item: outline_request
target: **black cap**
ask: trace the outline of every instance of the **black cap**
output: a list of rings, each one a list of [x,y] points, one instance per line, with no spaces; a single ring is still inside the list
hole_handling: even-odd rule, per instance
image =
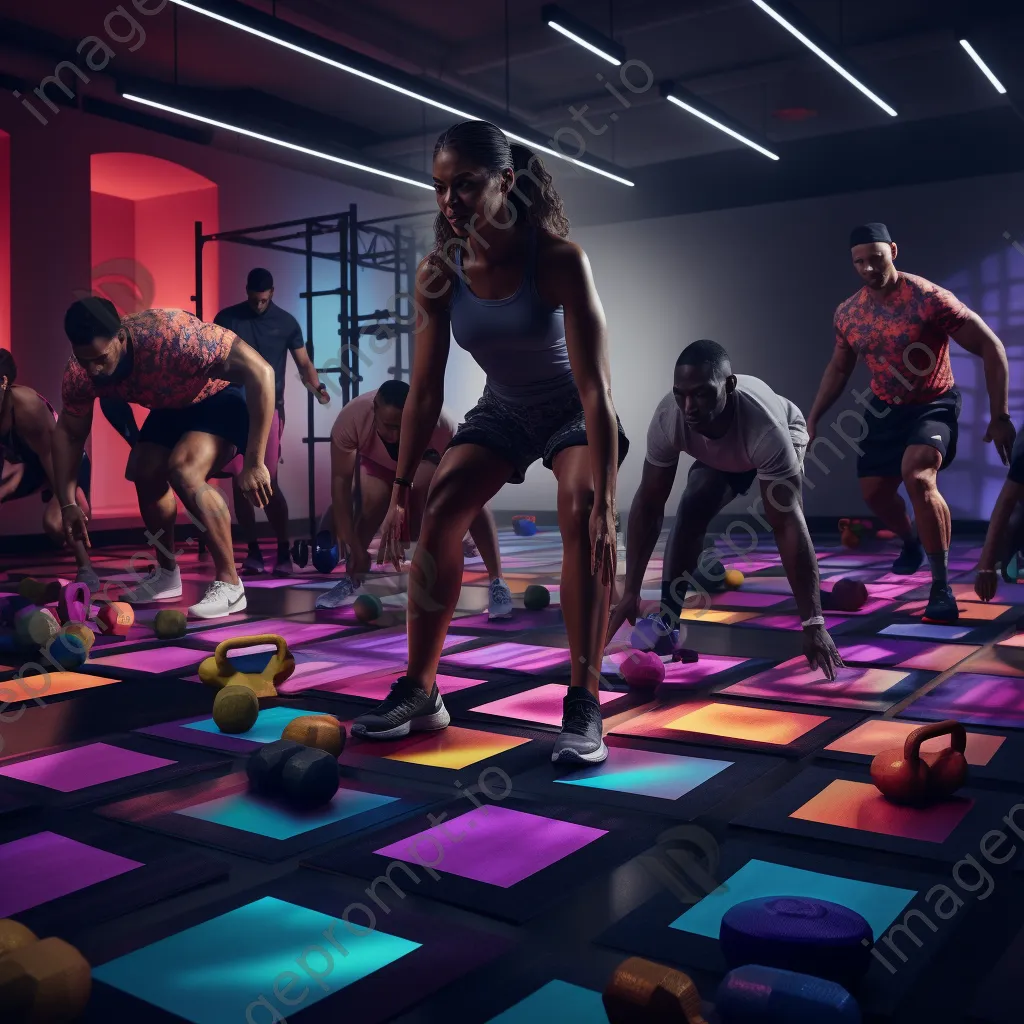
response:
[[[273,289],[274,283],[272,274],[267,270],[263,268],[254,268],[249,273],[246,288],[248,292],[263,292]]]
[[[878,222],[872,222],[856,227],[850,234],[850,248],[863,244],[888,243],[893,242],[886,224]]]

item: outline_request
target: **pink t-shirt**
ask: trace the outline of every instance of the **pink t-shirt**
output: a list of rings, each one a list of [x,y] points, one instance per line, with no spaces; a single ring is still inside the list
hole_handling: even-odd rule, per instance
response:
[[[121,324],[131,337],[133,365],[130,375],[118,383],[100,386],[93,383],[73,355],[66,365],[62,383],[62,402],[67,413],[80,417],[89,415],[95,399],[109,396],[121,398],[150,410],[187,408],[229,387],[231,382],[219,376],[231,352],[236,336],[222,327],[201,321],[186,311],[175,309],[152,309],[123,317]]]
[[[397,469],[397,460],[391,456],[375,430],[373,406],[376,390],[355,397],[345,405],[336,419],[331,431],[331,442],[344,451],[357,451],[362,457],[391,470]],[[443,410],[426,448],[442,455],[455,434],[456,422]]]

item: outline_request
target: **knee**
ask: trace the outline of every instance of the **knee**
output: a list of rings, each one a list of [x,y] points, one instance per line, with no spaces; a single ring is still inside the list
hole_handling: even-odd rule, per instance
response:
[[[592,487],[586,486],[576,486],[563,491],[559,496],[558,506],[560,525],[563,536],[572,535],[589,535],[589,521],[594,505],[594,491]]]
[[[468,528],[470,517],[461,499],[457,488],[443,484],[439,487],[431,489],[422,507],[418,523],[410,522],[411,531],[435,536],[447,532],[457,533],[461,537]],[[410,502],[409,513],[411,517],[417,511]]]
[[[903,481],[908,493],[913,497],[925,495],[936,486],[936,476],[937,466],[915,463],[904,468],[903,475]]]
[[[171,457],[168,464],[168,482],[175,492],[182,496],[196,493],[205,483],[205,477],[197,461],[187,453],[180,453],[174,452]]]

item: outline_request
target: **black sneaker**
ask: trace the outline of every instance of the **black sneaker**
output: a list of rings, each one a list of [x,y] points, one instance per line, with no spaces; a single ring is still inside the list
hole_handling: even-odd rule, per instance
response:
[[[353,735],[376,739],[391,739],[406,736],[412,731],[436,731],[446,728],[450,722],[450,716],[443,703],[436,682],[428,695],[420,686],[406,676],[401,676],[392,686],[388,697],[374,710],[358,717],[352,722],[351,731]]]
[[[563,728],[555,744],[551,757],[552,763],[597,764],[603,762],[609,754],[603,739],[603,726],[600,704],[584,687],[570,687],[563,701]]]
[[[942,588],[933,588],[926,608],[923,615],[923,621],[938,624],[953,624],[959,621],[959,612],[957,602],[950,587],[946,586]]]
[[[924,560],[924,548],[918,540],[913,542],[905,542],[900,553],[892,565],[892,573],[900,575],[911,575],[919,570]]]

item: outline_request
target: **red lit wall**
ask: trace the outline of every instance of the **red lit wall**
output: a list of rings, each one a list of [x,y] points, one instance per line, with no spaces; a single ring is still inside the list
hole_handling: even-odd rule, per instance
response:
[[[10,136],[0,130],[0,349],[11,349],[10,330],[10,268]]]
[[[201,220],[207,233],[217,230],[218,212],[217,188],[200,175],[169,161],[134,153],[102,153],[92,155],[92,233],[91,250],[93,291],[110,299],[122,315],[150,308],[183,308],[191,311],[194,289],[194,222]],[[97,402],[94,411],[92,438],[93,465],[93,515],[98,518],[138,514],[135,487],[123,478],[129,451],[127,444],[106,420]],[[211,257],[204,269],[204,287],[215,304],[217,297],[217,262]],[[148,412],[134,405],[136,422],[141,426]]]

